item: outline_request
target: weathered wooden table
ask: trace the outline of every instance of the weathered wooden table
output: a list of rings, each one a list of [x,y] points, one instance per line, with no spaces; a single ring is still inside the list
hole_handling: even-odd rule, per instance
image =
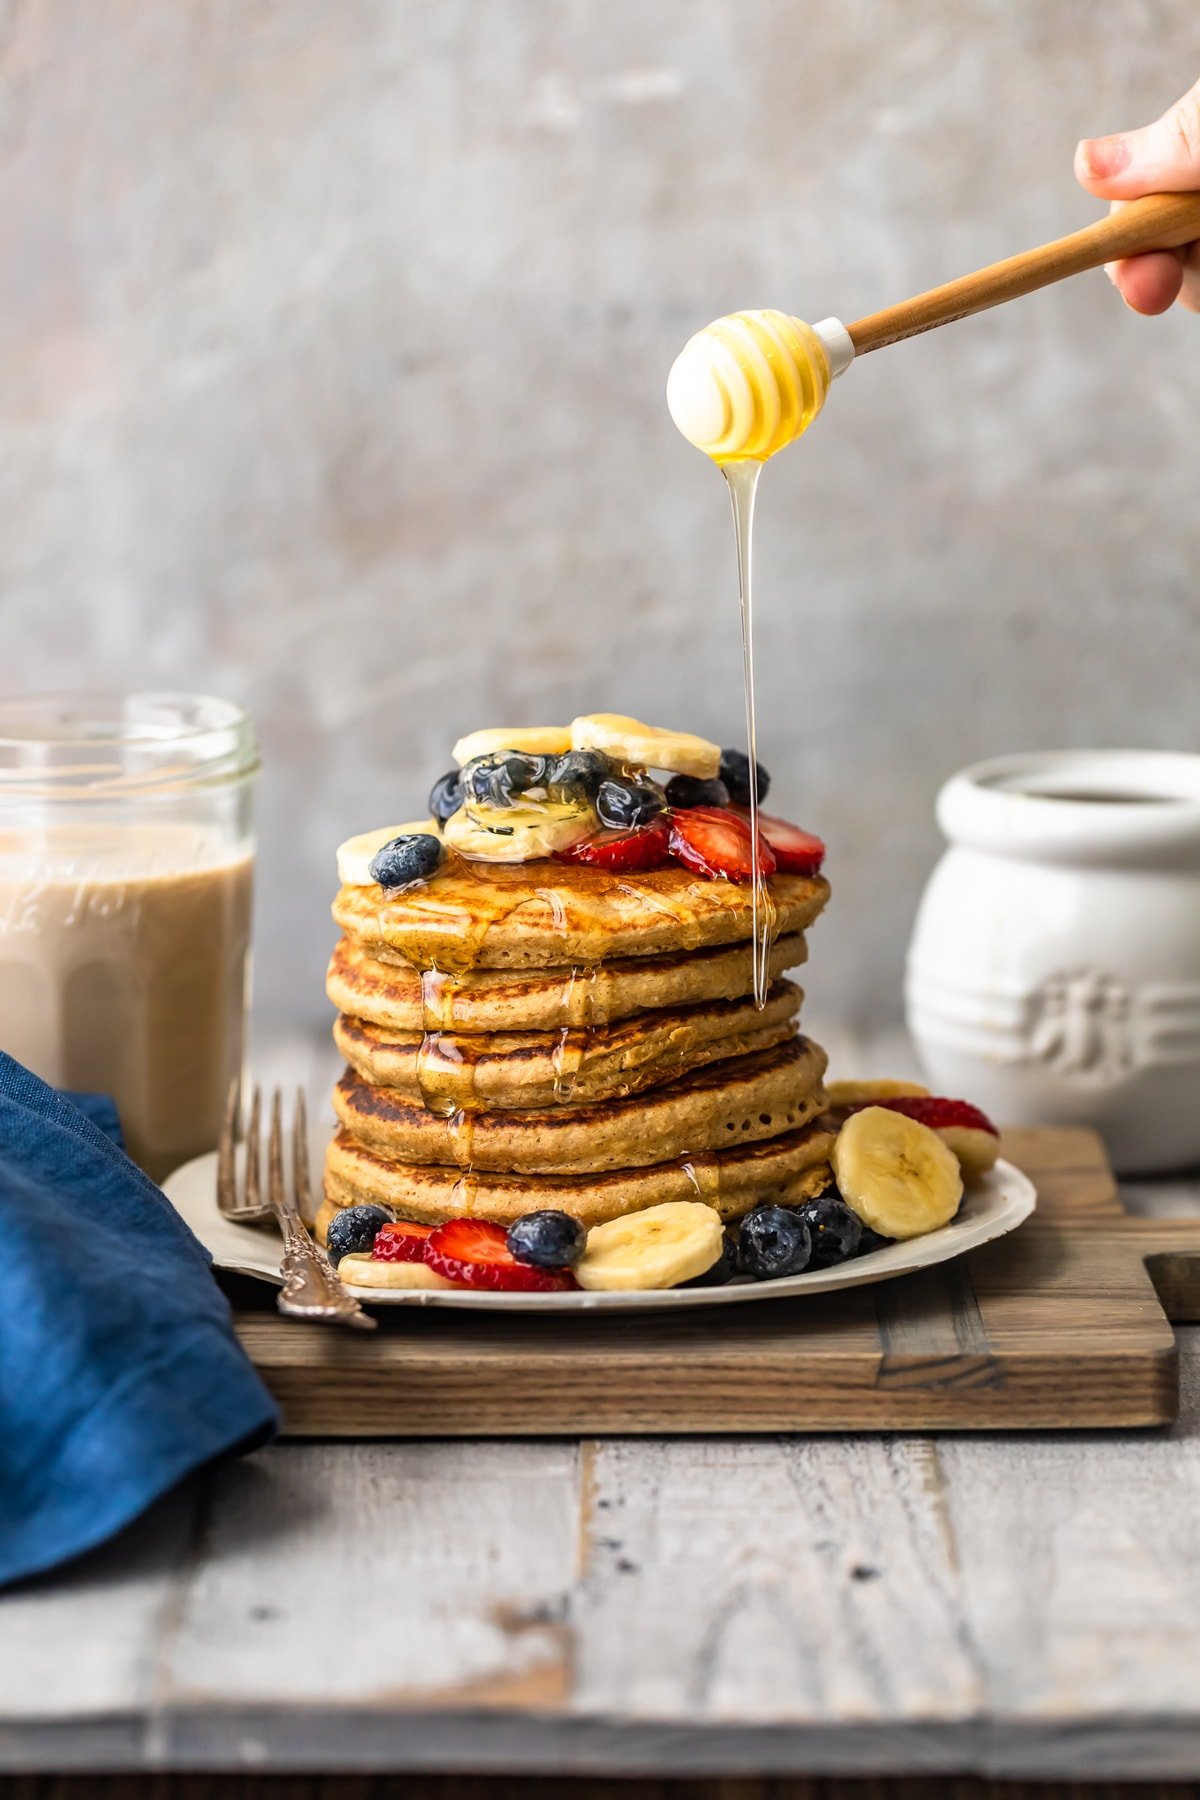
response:
[[[284,1444],[195,1480],[117,1543],[62,1574],[0,1599],[0,1768],[23,1770],[198,1768],[840,1773],[966,1771],[1017,1777],[1200,1776],[1200,1329],[1182,1331],[1184,1414],[1170,1433],[940,1437]],[[1125,1188],[1135,1210],[1200,1212],[1200,1182]]]

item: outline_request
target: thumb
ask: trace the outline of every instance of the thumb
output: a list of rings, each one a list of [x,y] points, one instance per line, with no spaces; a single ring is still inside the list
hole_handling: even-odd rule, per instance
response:
[[[1200,190],[1200,81],[1153,124],[1135,130],[1080,142],[1075,153],[1075,174],[1087,191],[1106,199],[1132,199],[1151,192]]]

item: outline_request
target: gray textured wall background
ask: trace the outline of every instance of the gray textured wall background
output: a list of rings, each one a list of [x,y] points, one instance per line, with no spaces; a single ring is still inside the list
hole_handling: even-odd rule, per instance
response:
[[[4,686],[189,685],[244,697],[257,717],[270,769],[263,787],[258,998],[272,1012],[319,1016],[334,844],[348,831],[414,814],[457,733],[475,723],[556,721],[581,710],[626,710],[733,741],[741,737],[732,546],[721,479],[673,433],[661,398],[667,365],[690,329],[740,304],[849,318],[1096,216],[1069,170],[1075,138],[1149,118],[1200,72],[1196,0],[173,0],[169,0],[10,0],[0,7],[0,596]],[[1133,742],[1197,747],[1200,319],[1134,320],[1099,273],[866,360],[840,384],[815,431],[764,476],[758,561],[761,733],[779,807],[828,835],[837,901],[816,942],[809,993],[825,1016],[895,1013],[911,909],[937,847],[930,802],[939,779],[965,760],[1022,746]]]

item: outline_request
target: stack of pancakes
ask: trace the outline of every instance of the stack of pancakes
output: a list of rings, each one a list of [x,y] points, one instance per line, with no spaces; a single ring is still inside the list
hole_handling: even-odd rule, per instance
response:
[[[767,883],[775,927],[766,1004],[758,1009],[753,997],[751,888],[677,867],[622,875],[550,861],[508,865],[471,862],[452,855],[428,881],[390,895],[377,886],[342,886],[332,911],[343,933],[329,966],[326,990],[339,1012],[334,1035],[348,1066],[333,1096],[340,1127],[327,1154],[322,1235],[334,1208],[374,1201],[423,1223],[473,1215],[505,1225],[531,1210],[560,1207],[588,1226],[668,1200],[702,1198],[733,1221],[767,1196],[797,1201],[827,1186],[833,1133],[823,1124],[825,1052],[796,1031],[802,993],[783,973],[806,960],[805,932],[829,897],[824,879],[779,874]]]

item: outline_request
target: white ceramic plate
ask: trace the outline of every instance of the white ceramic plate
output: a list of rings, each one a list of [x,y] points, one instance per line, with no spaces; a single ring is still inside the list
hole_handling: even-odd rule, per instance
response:
[[[836,1267],[765,1282],[737,1280],[722,1287],[640,1292],[573,1292],[537,1295],[460,1290],[390,1290],[350,1288],[357,1298],[372,1306],[409,1306],[540,1312],[644,1311],[717,1306],[814,1294],[889,1280],[951,1259],[1012,1231],[1030,1215],[1036,1204],[1035,1188],[1023,1173],[1003,1160],[967,1194],[957,1218],[946,1227],[917,1239],[898,1243]],[[166,1194],[220,1268],[279,1284],[279,1239],[269,1227],[237,1225],[222,1217],[216,1207],[216,1154],[186,1163],[163,1183]],[[328,1131],[320,1128],[312,1133],[311,1165],[320,1170]]]

